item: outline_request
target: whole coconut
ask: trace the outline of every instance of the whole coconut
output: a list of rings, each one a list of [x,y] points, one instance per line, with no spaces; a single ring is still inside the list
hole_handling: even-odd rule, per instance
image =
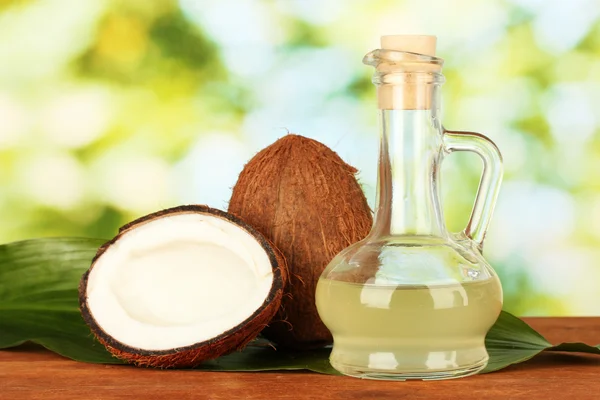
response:
[[[332,336],[320,319],[315,304],[316,285],[322,272],[335,255],[348,246],[364,238],[372,227],[372,214],[362,190],[355,176],[357,170],[343,161],[336,153],[322,143],[299,135],[289,134],[261,151],[250,160],[241,173],[233,191],[228,211],[238,216],[261,233],[281,251],[287,261],[290,279],[278,314],[263,332],[265,336],[281,346],[293,348],[310,348],[332,343]]]

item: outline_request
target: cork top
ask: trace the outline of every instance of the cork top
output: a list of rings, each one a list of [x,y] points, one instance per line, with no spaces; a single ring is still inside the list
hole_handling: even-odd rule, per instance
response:
[[[436,44],[437,40],[436,36],[426,35],[387,35],[381,37],[381,49],[400,51],[415,53],[431,56],[435,56],[436,50]]]
[[[437,80],[433,76],[441,72],[443,60],[436,57],[436,37],[428,35],[389,35],[381,37],[381,48],[370,53],[365,57],[364,62],[375,67],[377,71],[373,82],[377,85],[378,104],[380,109],[393,109],[416,110],[430,109],[433,105],[434,87],[426,83],[429,78],[431,83]]]

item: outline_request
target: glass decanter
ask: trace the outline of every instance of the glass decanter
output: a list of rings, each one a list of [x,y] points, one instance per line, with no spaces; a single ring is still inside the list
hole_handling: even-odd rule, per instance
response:
[[[323,272],[317,286],[316,301],[320,316],[333,335],[334,343],[330,359],[331,365],[343,374],[364,378],[400,380],[413,379],[442,379],[462,377],[477,373],[487,365],[488,357],[484,343],[485,336],[496,320],[502,308],[502,291],[499,279],[481,253],[483,241],[494,207],[502,177],[502,161],[500,153],[492,141],[480,134],[444,130],[440,118],[440,87],[444,80],[441,71],[443,60],[435,56],[435,36],[383,36],[381,48],[365,55],[363,62],[376,68],[373,81],[377,88],[381,136],[375,218],[371,232],[365,239],[347,248],[335,257]],[[483,159],[483,172],[470,220],[462,233],[447,232],[440,201],[440,165],[445,155],[455,151],[472,151]]]

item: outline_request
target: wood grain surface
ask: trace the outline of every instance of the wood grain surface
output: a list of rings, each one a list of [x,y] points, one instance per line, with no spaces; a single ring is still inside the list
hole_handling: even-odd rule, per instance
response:
[[[0,351],[0,400],[36,399],[52,400],[79,399],[85,400],[100,399],[173,399],[177,400],[194,399],[343,399],[354,400],[386,399],[435,400],[443,399],[478,400],[491,399],[600,400],[600,356],[560,353],[547,353],[525,363],[494,373],[455,380],[430,382],[395,382],[362,380],[354,378],[322,375],[306,372],[278,372],[240,373],[185,371],[165,371],[122,366],[97,365],[74,362],[56,355],[34,345],[25,345],[18,348]],[[600,344],[600,318],[526,318],[527,322],[553,342],[580,341],[592,344]]]

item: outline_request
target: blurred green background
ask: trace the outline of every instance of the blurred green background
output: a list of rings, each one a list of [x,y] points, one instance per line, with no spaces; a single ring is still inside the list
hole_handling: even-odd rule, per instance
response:
[[[486,245],[486,255],[503,280],[507,310],[522,315],[600,315],[600,2],[596,0],[488,0],[484,1],[360,0],[220,0],[127,0],[0,0],[0,242],[47,236],[112,237],[120,225],[147,212],[184,203],[203,203],[225,209],[234,181],[246,160],[289,130],[325,142],[358,169],[370,204],[374,202],[378,140],[375,100],[370,68],[361,64],[362,55],[377,47],[381,34],[414,33],[438,35],[438,54],[445,59],[444,123],[447,128],[483,132],[497,143],[505,156],[505,179]],[[444,208],[450,229],[461,230],[468,219],[481,167],[475,156],[453,155],[443,165]]]

